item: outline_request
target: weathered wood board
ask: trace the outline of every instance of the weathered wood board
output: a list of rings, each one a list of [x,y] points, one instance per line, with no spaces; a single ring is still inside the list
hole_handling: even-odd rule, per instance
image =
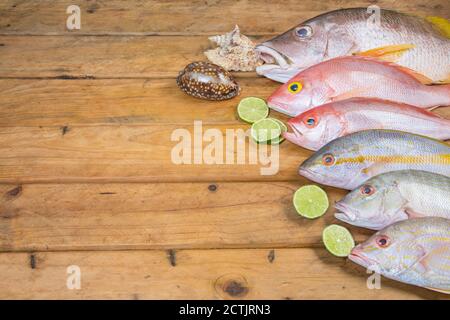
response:
[[[0,253],[0,271],[2,275],[2,288],[0,298],[51,299],[55,298],[74,299],[96,299],[100,298],[123,299],[315,299],[319,297],[330,299],[410,299],[425,298],[434,299],[445,298],[445,295],[383,279],[381,281],[381,289],[367,289],[367,279],[370,275],[364,270],[345,260],[333,257],[322,249],[238,249],[162,251],[110,251],[70,252]],[[67,268],[71,266],[78,266],[81,275],[80,290],[68,289],[67,284]]]
[[[262,177],[260,165],[174,164],[170,155],[177,142],[170,138],[175,129],[184,128],[193,133],[194,121],[202,121],[203,129],[216,129],[224,137],[228,129],[249,129],[236,116],[235,106],[241,98],[248,96],[268,97],[279,85],[252,73],[234,73],[243,89],[239,98],[221,102],[202,101],[183,94],[175,85],[175,76],[189,62],[205,59],[202,53],[212,46],[206,36],[228,32],[237,24],[257,42],[270,38],[306,19],[329,10],[372,5],[418,15],[450,16],[450,4],[447,0],[413,1],[245,1],[224,0],[106,1],[79,0],[82,17],[81,31],[66,31],[67,7],[73,4],[70,0],[36,1],[3,0],[0,4],[0,270],[0,299],[114,298],[123,299],[399,299],[446,299],[445,295],[383,279],[381,291],[367,289],[367,273],[349,261],[333,257],[322,248],[321,235],[323,227],[334,222],[332,204],[347,192],[325,187],[330,199],[330,208],[324,218],[312,221],[298,217],[291,204],[293,191],[310,181],[297,176],[297,166],[312,153],[288,143],[281,144],[279,173]],[[81,290],[69,290],[66,285],[67,267],[72,265],[81,267]],[[349,227],[358,242],[366,239],[372,231]],[[434,111],[450,119],[450,107]],[[224,148],[224,155],[236,156],[235,151]],[[273,116],[284,120],[288,118],[273,112]]]
[[[292,196],[301,183],[263,182],[245,183],[148,183],[65,184],[0,185],[0,250],[14,251],[37,250],[91,250],[197,248],[215,248],[304,247],[308,246],[321,247],[321,232],[326,225],[335,222],[332,206],[324,219],[310,220],[299,217],[292,205]],[[327,188],[331,204],[346,193],[340,189]],[[363,229],[351,228],[357,240],[365,240],[371,232]]]
[[[376,5],[383,9],[393,9],[412,14],[450,16],[450,6],[448,1],[439,0],[423,1],[391,1],[387,0],[373,1],[350,0],[328,1],[306,1],[286,0],[278,2],[274,1],[196,0],[143,1],[135,0],[128,1],[114,0],[103,1],[77,0],[77,5],[81,8],[82,21],[81,30],[73,31],[73,34],[90,35],[94,34],[107,35],[200,35],[212,34],[230,31],[237,23],[247,35],[252,35],[281,33],[304,20],[327,11],[351,7],[365,7]],[[42,35],[67,34],[65,9],[74,3],[69,0],[51,0],[29,1],[5,0],[0,3],[0,34],[25,34]]]

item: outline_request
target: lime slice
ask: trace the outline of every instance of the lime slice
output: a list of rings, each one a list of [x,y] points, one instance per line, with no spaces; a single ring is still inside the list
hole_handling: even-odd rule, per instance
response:
[[[293,203],[296,210],[301,216],[311,219],[317,218],[325,214],[329,206],[329,203],[327,195],[325,191],[319,187],[315,185],[308,185],[302,187],[295,192],[293,199]]]
[[[323,230],[323,235],[322,235],[325,246],[329,252],[338,257],[347,257],[350,253],[353,248],[354,248],[355,244],[354,240],[350,232],[344,227],[337,225],[330,225]]]
[[[254,123],[267,117],[269,113],[269,109],[265,101],[259,98],[253,97],[248,97],[241,100],[237,108],[238,115],[240,119],[249,123]]]
[[[251,135],[253,139],[257,142],[266,142],[271,140],[280,136],[281,132],[280,126],[274,119],[266,118],[268,119],[263,119],[256,122],[252,125],[251,130]]]
[[[280,133],[280,136],[269,141],[270,144],[273,145],[279,144],[285,140],[285,139]],[[269,118],[269,119],[273,119],[275,121],[279,124],[281,129],[281,133],[283,133],[287,131],[287,126],[281,121],[277,119],[273,118]]]

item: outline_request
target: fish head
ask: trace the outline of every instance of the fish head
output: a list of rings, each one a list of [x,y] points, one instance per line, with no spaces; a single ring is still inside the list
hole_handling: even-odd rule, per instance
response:
[[[417,242],[417,235],[414,230],[410,230],[400,222],[392,225],[378,232],[365,242],[356,246],[351,252],[349,256],[350,260],[362,266],[385,275],[389,275],[394,277],[400,274],[401,272],[410,268],[420,260],[426,254],[424,248]]]
[[[302,113],[326,102],[331,91],[331,90],[326,81],[323,80],[319,70],[308,69],[304,72],[301,72],[293,77],[286,83],[281,86],[267,99],[267,103],[270,108],[274,110],[285,114],[289,116],[294,117]]]
[[[391,180],[389,175],[380,175],[367,181],[362,185],[348,194],[341,200],[336,203],[335,207],[338,211],[335,215],[336,218],[344,222],[357,226],[375,230],[380,230],[395,222],[407,219],[407,215],[403,209],[405,202],[401,194],[395,181]]]
[[[344,129],[343,123],[339,114],[338,114],[325,105],[307,111],[289,120],[287,123],[292,132],[286,132],[282,135],[291,142],[311,150],[317,150],[319,149],[330,141],[336,139]]]
[[[363,161],[359,161],[359,145],[351,139],[347,139],[348,135],[334,140],[322,147],[300,165],[299,170],[299,174],[315,182],[326,185],[352,190],[361,184],[361,180],[366,180],[364,170],[368,165]],[[353,159],[351,162],[349,159]]]
[[[327,49],[327,31],[324,27],[323,22],[319,19],[312,19],[301,24],[276,37],[257,46],[255,51],[259,52],[261,58],[265,63],[256,69],[257,73],[261,75],[279,82],[285,83],[294,75],[303,70],[324,60]]]

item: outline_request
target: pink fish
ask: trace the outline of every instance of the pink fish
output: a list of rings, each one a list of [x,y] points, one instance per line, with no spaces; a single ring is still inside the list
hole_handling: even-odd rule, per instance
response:
[[[270,108],[290,116],[296,116],[315,107],[326,103],[343,100],[354,97],[377,98],[415,105],[425,108],[450,105],[450,85],[424,85],[432,81],[409,69],[385,61],[359,56],[347,56],[332,59],[320,63],[300,72],[277,90],[269,97],[268,104]]]
[[[309,110],[288,121],[288,125],[293,132],[285,132],[284,137],[291,142],[311,150],[317,150],[332,140],[348,134],[364,130],[375,129],[388,129],[408,132],[444,140],[450,139],[450,121],[423,109],[411,105],[373,98],[353,98],[345,100],[328,103]]]

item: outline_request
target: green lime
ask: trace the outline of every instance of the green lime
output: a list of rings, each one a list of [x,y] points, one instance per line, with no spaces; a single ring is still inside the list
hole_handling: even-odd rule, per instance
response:
[[[279,144],[285,140],[283,136],[280,133],[280,136],[269,141],[270,144],[273,145]],[[283,133],[287,131],[287,126],[281,121],[277,119],[273,118],[268,118],[274,120],[279,124],[281,129],[281,133]]]
[[[269,109],[265,101],[262,99],[254,97],[248,97],[241,100],[237,108],[239,118],[246,122],[250,123],[254,123],[267,117],[269,113]]]
[[[307,185],[298,189],[295,193],[293,199],[293,203],[296,210],[301,216],[311,219],[317,218],[325,214],[329,206],[329,203],[327,195],[325,191],[319,187],[315,185]]]
[[[353,238],[350,232],[344,227],[337,225],[330,225],[324,229],[322,235],[325,246],[329,252],[338,257],[346,257],[350,254],[352,249],[356,246]]]
[[[280,136],[281,132],[280,125],[272,119],[268,118],[267,119],[263,119],[256,122],[252,125],[251,130],[251,135],[253,139],[257,142],[266,142],[271,140]]]

